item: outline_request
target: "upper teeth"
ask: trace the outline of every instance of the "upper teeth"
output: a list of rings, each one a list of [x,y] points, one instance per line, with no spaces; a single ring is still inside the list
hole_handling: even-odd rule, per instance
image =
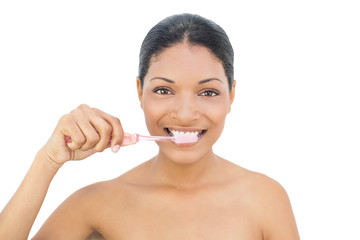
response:
[[[179,135],[190,134],[198,136],[197,135],[201,132],[197,131],[190,131],[192,132],[188,131],[190,132],[178,131],[170,129],[169,129],[170,131],[174,136]]]

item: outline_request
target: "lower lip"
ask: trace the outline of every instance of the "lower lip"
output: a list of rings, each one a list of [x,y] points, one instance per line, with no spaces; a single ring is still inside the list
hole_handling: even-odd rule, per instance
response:
[[[196,144],[198,142],[192,143],[176,143],[172,142],[177,146],[184,147],[190,147]]]

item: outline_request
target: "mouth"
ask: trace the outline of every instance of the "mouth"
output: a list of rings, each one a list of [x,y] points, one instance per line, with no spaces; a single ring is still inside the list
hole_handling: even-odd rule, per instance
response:
[[[198,138],[199,139],[204,136],[207,131],[206,129],[200,130],[202,129],[180,129],[164,128],[164,132],[165,131],[167,135],[172,136],[182,135],[189,134],[196,135]]]

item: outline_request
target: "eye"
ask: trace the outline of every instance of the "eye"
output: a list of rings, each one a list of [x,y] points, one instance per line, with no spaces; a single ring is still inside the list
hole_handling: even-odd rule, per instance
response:
[[[172,94],[171,90],[170,90],[166,88],[160,87],[161,88],[156,88],[152,91],[155,93],[161,95],[168,95]]]
[[[214,97],[220,95],[220,93],[218,91],[214,90],[206,90],[200,93],[201,96],[211,97]]]

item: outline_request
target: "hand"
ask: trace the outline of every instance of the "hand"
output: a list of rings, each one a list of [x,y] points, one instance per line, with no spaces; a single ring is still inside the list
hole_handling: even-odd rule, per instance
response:
[[[111,147],[114,152],[118,151],[123,140],[124,133],[119,119],[114,117],[95,108],[92,108],[84,104],[63,116],[59,121],[52,135],[41,151],[46,155],[51,162],[59,166],[70,160],[82,160],[97,152],[103,152],[106,148]]]

